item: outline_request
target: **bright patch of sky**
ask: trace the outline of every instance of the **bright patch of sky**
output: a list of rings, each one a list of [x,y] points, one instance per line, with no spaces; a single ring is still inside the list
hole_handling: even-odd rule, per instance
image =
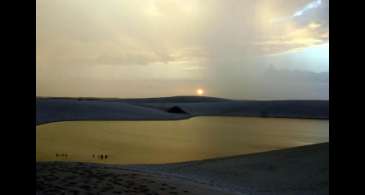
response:
[[[293,16],[295,17],[303,15],[306,11],[316,8],[319,8],[317,7],[321,6],[322,2],[322,0],[316,0],[308,4],[303,8],[295,12]]]
[[[269,64],[274,67],[278,69],[298,70],[316,72],[316,73],[327,72],[329,71],[329,42],[319,45],[315,45],[310,47],[289,51],[277,54],[269,55],[264,57],[263,60],[264,64]]]

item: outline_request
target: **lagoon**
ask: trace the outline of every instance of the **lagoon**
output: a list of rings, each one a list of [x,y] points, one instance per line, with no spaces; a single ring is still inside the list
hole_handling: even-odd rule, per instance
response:
[[[184,120],[146,121],[73,121],[49,123],[37,126],[36,135],[36,161],[73,161],[115,164],[154,164],[189,161],[261,152],[304,145],[327,142],[329,141],[329,120],[270,118],[240,117],[197,117]],[[100,154],[107,155],[107,159],[97,158]],[[68,154],[62,157],[61,154]]]

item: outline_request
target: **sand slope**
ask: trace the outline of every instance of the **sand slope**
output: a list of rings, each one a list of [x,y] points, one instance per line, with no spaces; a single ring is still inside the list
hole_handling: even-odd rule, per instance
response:
[[[119,194],[132,195],[136,194],[151,195],[177,194],[196,195],[206,194],[217,195],[233,194],[208,185],[186,181],[182,181],[174,177],[151,174],[119,168],[119,169],[104,167],[90,164],[76,163],[41,163],[37,165],[37,194],[57,194]]]
[[[144,120],[153,119],[158,120],[173,119],[177,119],[186,118],[186,115],[182,115],[169,113],[156,109],[145,107],[135,105],[126,103],[118,102],[109,102],[89,100],[87,101],[81,101],[66,99],[37,99],[36,105],[37,103],[36,117],[37,125],[46,123],[59,121],[80,120]]]
[[[256,192],[253,194],[328,194],[329,151],[329,143],[318,144],[262,153],[225,158],[164,165],[134,166],[130,167],[140,170],[153,171],[167,173],[197,180],[198,181],[208,181],[210,184],[238,191],[243,193]]]
[[[164,194],[257,194],[261,195],[282,194],[307,195],[311,194],[322,195],[329,194],[329,143],[318,144],[255,154],[182,163],[159,165],[134,165],[124,166],[81,163],[49,162],[37,163],[37,190],[39,194],[46,194],[53,190],[53,194],[75,191],[94,194],[114,194]]]

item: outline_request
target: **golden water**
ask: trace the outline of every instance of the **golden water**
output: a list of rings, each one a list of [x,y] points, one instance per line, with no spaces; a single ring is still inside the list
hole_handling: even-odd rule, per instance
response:
[[[173,121],[78,121],[53,123],[37,126],[36,135],[36,155],[37,161],[52,161],[57,160],[91,162],[118,164],[135,164],[156,163],[179,162],[260,152],[303,145],[325,142],[329,142],[329,120],[288,119],[240,117],[197,117],[192,119]],[[96,157],[101,154],[107,154],[108,158],[102,160]],[[56,156],[56,154],[67,154],[67,157]]]

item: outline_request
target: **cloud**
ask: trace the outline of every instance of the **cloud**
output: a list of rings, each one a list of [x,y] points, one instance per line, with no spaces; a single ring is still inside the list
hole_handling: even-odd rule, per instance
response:
[[[307,26],[311,29],[316,29],[320,27],[321,25],[321,24],[314,22],[311,23]]]
[[[279,36],[274,36],[269,40],[264,41],[255,43],[260,47],[264,53],[269,54],[279,53],[291,50],[304,48],[322,44],[328,42],[328,31],[323,32],[317,30],[321,25],[317,23],[313,22],[302,28],[296,28],[285,33]]]
[[[278,36],[273,36],[270,38],[268,38],[272,40],[266,40],[260,45],[264,45],[265,41],[270,46],[272,43],[277,45],[281,42],[284,46],[292,43],[293,47],[291,48],[285,48],[289,50],[297,48],[309,47],[315,45],[324,44],[322,43],[328,42],[328,34],[329,30],[328,25],[329,20],[328,15],[328,0],[314,0],[306,3],[300,7],[296,8],[292,15],[288,15],[277,18],[273,18],[271,22],[278,28],[287,29],[278,32],[282,34]],[[278,49],[278,52],[282,52],[282,49]]]
[[[285,50],[315,44],[320,44],[322,38],[317,34],[326,32],[317,28],[318,33],[309,33],[293,37],[296,32],[307,31],[300,26],[303,22],[304,14],[277,27],[270,25],[270,18],[281,15],[274,12],[279,9],[281,13],[292,13],[296,10],[300,10],[311,18],[311,23],[323,26],[327,26],[319,22],[325,21],[315,12],[323,10],[318,6],[324,6],[326,2],[314,6],[306,1],[294,1],[278,3],[271,0],[252,1],[246,0],[237,1],[231,0],[224,2],[213,0],[204,3],[189,0],[184,2],[178,1],[148,0],[144,2],[119,1],[113,0],[102,3],[93,0],[89,1],[82,0],[76,1],[65,0],[61,2],[47,1],[41,1],[37,2],[38,9],[37,14],[37,49],[41,55],[38,62],[44,64],[52,64],[56,63],[67,64],[75,63],[90,64],[101,62],[110,62],[114,64],[129,65],[139,64],[144,65],[157,62],[165,62],[170,61],[174,53],[191,48],[202,51],[200,53],[210,53],[209,57],[222,58],[219,54],[228,55],[259,55],[268,51],[273,52]],[[271,49],[267,49],[263,43],[267,43]],[[192,57],[185,53],[184,58]],[[284,9],[276,5],[283,4]]]
[[[46,93],[55,93],[51,86],[62,86],[62,82],[72,85],[72,81],[78,83],[72,93],[78,89],[86,93],[82,86],[86,88],[88,79],[94,86],[101,86],[98,81],[113,88],[103,90],[100,94],[110,93],[114,90],[119,90],[119,86],[129,87],[129,82],[143,85],[141,80],[159,79],[163,83],[172,83],[183,80],[188,83],[198,81],[209,87],[209,91],[217,96],[248,97],[246,92],[257,88],[255,76],[259,77],[270,62],[275,62],[275,66],[300,69],[313,72],[325,69],[318,66],[326,66],[326,59],[318,58],[309,51],[302,55],[296,55],[295,51],[322,45],[328,42],[328,1],[323,0],[311,7],[312,0],[208,0],[204,1],[188,0],[162,0],[126,1],[114,0],[103,1],[95,0],[65,0],[59,1],[43,0],[37,2],[37,89]],[[163,91],[163,84],[157,84],[159,89],[147,88],[152,96],[154,90]],[[239,91],[240,87],[245,89],[244,93]],[[183,87],[176,84],[176,88]]]

